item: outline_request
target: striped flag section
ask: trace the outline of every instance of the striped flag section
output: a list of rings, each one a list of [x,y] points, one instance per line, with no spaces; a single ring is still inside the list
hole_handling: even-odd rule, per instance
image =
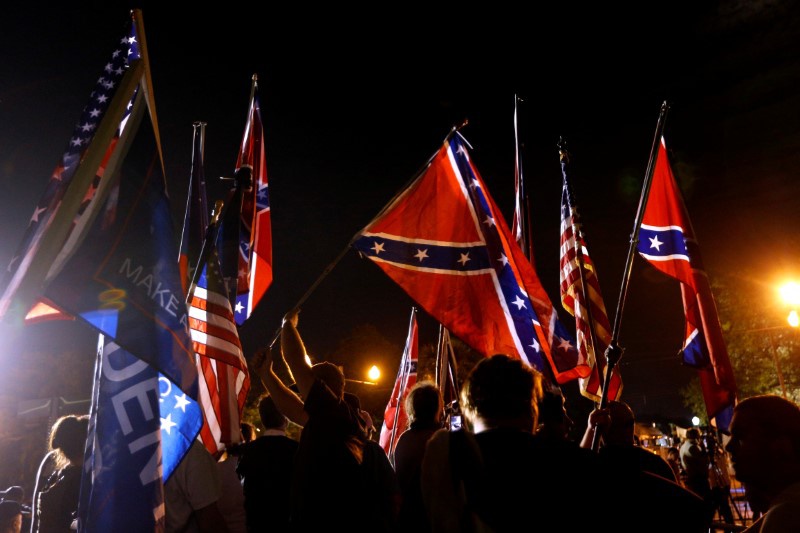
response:
[[[202,377],[199,381],[199,399],[203,410],[204,420],[200,435],[203,444],[216,457],[227,445],[240,442],[240,418],[250,386],[250,378],[229,300],[225,293],[216,246],[210,246],[205,267],[192,293],[189,312],[189,324],[198,373]]]
[[[605,351],[612,340],[612,331],[601,292],[595,266],[589,254],[566,171],[569,161],[567,150],[561,150],[560,155],[563,179],[561,211],[560,284],[562,307],[575,317],[576,325],[576,334],[581,366],[588,368],[589,372],[579,378],[581,395],[596,401],[601,400],[603,373],[606,366]],[[622,382],[618,367],[613,370],[609,385],[608,400],[616,400],[622,390]]]

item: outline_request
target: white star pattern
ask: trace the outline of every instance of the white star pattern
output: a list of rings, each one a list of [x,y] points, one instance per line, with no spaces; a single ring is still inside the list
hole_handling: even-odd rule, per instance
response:
[[[170,414],[165,418],[161,418],[161,430],[165,430],[168,435],[171,434],[171,428],[176,426],[178,424],[172,421],[172,415]]]
[[[418,249],[416,255],[415,253],[414,257],[418,258],[420,262],[424,261],[422,260],[429,257],[427,253],[427,249],[424,250]]]
[[[469,256],[469,253],[463,254],[465,253],[461,253],[458,262],[462,264],[462,266],[465,266],[467,262],[471,260]]]
[[[492,227],[494,226],[494,222],[493,218],[487,215],[487,216],[483,223],[490,227]]]
[[[502,266],[504,266],[508,265],[509,261],[506,255],[505,254],[501,254],[501,257],[497,259],[504,265]]]
[[[560,343],[559,341],[558,347],[560,350],[569,351],[573,349],[573,347],[569,340],[565,339],[559,339]]]
[[[521,310],[522,308],[526,308],[526,306],[523,299],[522,300],[518,294],[514,302],[511,302],[518,307],[518,310]]]
[[[176,402],[174,409],[180,409],[184,414],[186,411],[186,406],[190,404],[189,400],[187,398],[185,393],[180,396],[174,395]]]
[[[530,345],[529,346],[535,350],[533,351],[539,352],[540,350],[540,345],[536,339],[535,338],[532,340],[532,344]]]
[[[658,240],[658,236],[657,235],[654,237],[649,239],[651,243],[650,248],[654,248],[658,251],[660,251],[660,247],[663,243]]]
[[[235,305],[235,313],[237,313],[238,314],[242,312],[244,308],[241,302],[239,301],[237,301]]]
[[[378,243],[376,242],[372,248],[376,255],[379,255],[380,253],[385,251],[384,248],[384,243]]]

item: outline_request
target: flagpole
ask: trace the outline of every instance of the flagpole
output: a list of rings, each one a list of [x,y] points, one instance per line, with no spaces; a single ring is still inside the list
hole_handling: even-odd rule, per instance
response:
[[[412,347],[408,346],[408,340],[410,339],[417,310],[415,306],[412,306],[409,322],[407,341],[401,361],[400,372],[400,384],[395,402],[395,415],[390,436],[389,449],[387,455],[392,460],[395,447],[395,437],[398,430],[397,426],[398,414],[401,409],[401,402],[407,385],[411,351]]]
[[[586,312],[587,322],[589,326],[590,336],[589,340],[591,344],[592,352],[595,356],[595,366],[597,363],[596,351],[597,343],[597,338],[590,297],[586,280],[583,250],[583,235],[579,224],[573,224],[579,232],[573,236],[576,244],[575,249],[581,283],[581,288]],[[569,154],[566,148],[566,143],[563,138],[559,138],[558,146],[563,178],[565,187],[569,187],[566,176],[566,168],[569,163]],[[572,201],[573,196],[572,191],[568,191],[567,194],[569,210],[573,208]],[[599,376],[601,390],[605,388],[605,376]]]
[[[308,298],[324,279],[333,269],[352,247],[353,243],[357,241],[363,232],[363,228],[355,233],[346,246],[326,268],[313,284],[307,290],[291,310],[299,310],[301,306]],[[438,149],[409,181],[381,210],[365,227],[370,225],[384,213],[393,206],[414,181],[418,179],[428,167],[438,153]],[[469,123],[465,119],[461,124],[452,128],[447,135],[444,142],[448,142],[450,138]],[[282,323],[277,329],[269,345],[271,349],[279,339],[282,328]]]
[[[206,235],[201,248],[196,268],[193,272],[186,299],[186,304],[189,305],[193,297],[195,289],[204,268],[206,264],[207,252],[209,246],[214,246],[218,232],[218,224],[222,216],[225,205],[222,200],[216,200],[214,210],[211,221],[206,229]]]
[[[628,288],[631,271],[638,240],[638,234],[641,225],[654,171],[655,160],[659,143],[663,133],[667,112],[669,107],[667,101],[664,101],[661,107],[642,190],[632,233],[630,237],[630,244],[623,275],[612,331],[612,337],[606,352],[607,364],[605,370],[599,408],[603,409],[607,407],[608,401],[608,389],[605,385],[622,356],[623,349],[617,344],[623,310]],[[600,434],[595,430],[592,443],[592,450],[598,451]]]

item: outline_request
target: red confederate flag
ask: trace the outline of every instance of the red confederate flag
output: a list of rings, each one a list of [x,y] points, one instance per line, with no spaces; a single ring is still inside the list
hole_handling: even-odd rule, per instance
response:
[[[272,262],[271,217],[268,188],[264,135],[257,92],[257,82],[254,75],[247,122],[236,166],[237,171],[243,168],[250,168],[252,177],[251,190],[245,190],[242,198],[237,291],[234,313],[237,325],[243,324],[250,316],[271,284],[273,279]]]
[[[541,371],[548,360],[554,376],[561,383],[577,378],[578,354],[574,342],[557,319],[557,315],[533,268],[515,241],[507,225],[470,158],[460,133],[450,135],[419,177],[354,238],[352,246],[374,262],[424,309],[451,332],[485,356],[500,353],[519,358]]]
[[[398,440],[401,434],[405,430],[407,423],[407,415],[404,404],[407,395],[411,388],[415,385],[417,377],[418,353],[418,340],[416,314],[416,307],[412,311],[406,343],[396,381],[389,402],[386,407],[379,440],[381,446],[391,459]]]
[[[708,278],[703,266],[698,245],[684,204],[669,164],[663,136],[659,145],[652,182],[639,234],[637,249],[640,255],[658,269],[681,282],[681,290],[686,320],[685,340],[682,349],[684,363],[698,369],[703,393],[709,419],[714,419],[718,428],[723,432],[727,432],[736,398],[736,386]]]

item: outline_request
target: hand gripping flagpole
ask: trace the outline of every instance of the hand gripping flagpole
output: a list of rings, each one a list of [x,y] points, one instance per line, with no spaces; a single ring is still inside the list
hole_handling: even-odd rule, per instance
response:
[[[630,245],[627,257],[614,320],[611,340],[605,353],[607,361],[605,369],[599,409],[607,409],[608,399],[608,387],[609,379],[622,356],[623,350],[618,344],[620,325],[635,253],[637,247],[639,230],[641,225],[654,171],[655,160],[659,143],[663,133],[665,121],[669,105],[664,101],[661,107],[639,203],[632,233],[630,237]],[[592,442],[592,451],[598,451],[600,435],[595,429]]]

